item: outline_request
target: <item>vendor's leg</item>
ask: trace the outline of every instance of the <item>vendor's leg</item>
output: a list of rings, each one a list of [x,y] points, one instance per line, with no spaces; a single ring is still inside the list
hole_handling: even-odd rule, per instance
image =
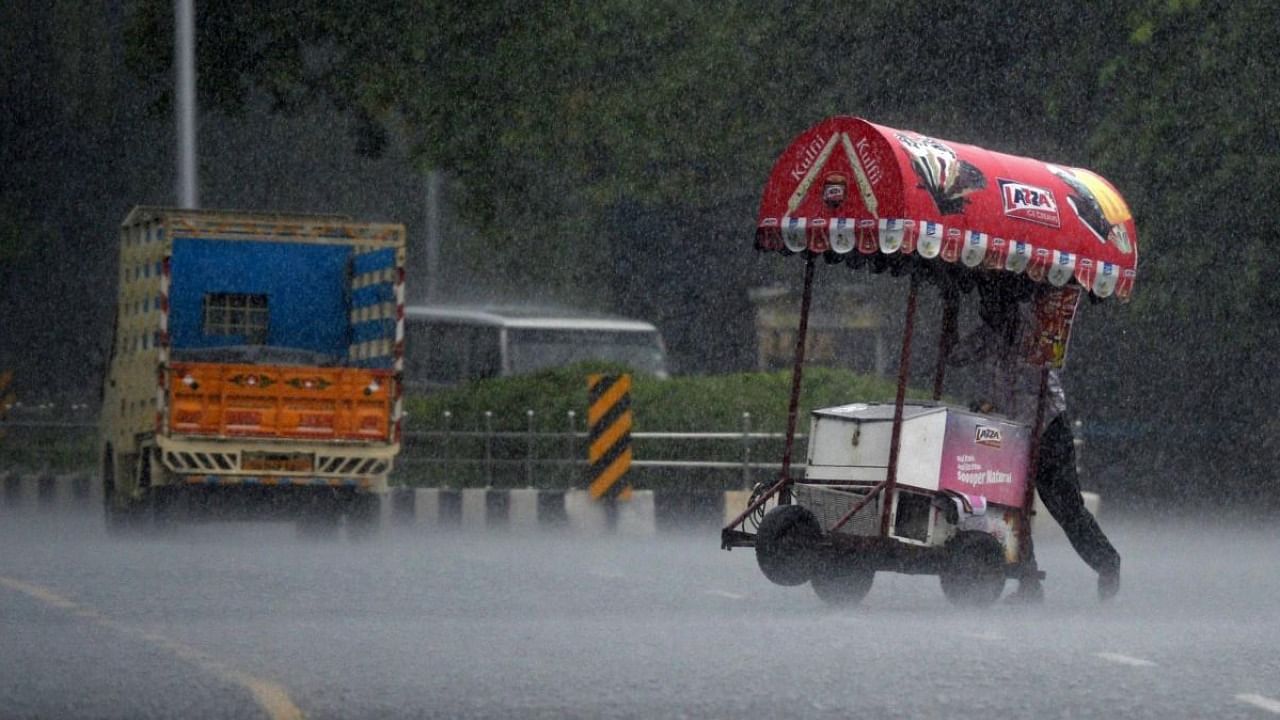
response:
[[[1036,482],[1041,499],[1051,515],[1063,529],[1073,547],[1084,561],[1100,574],[1099,592],[1109,597],[1118,586],[1119,555],[1084,504],[1075,467],[1074,439],[1068,421],[1060,415],[1049,426],[1042,437]]]
[[[1033,559],[1028,566],[1032,572],[1019,580],[1017,588],[1005,598],[1005,602],[1013,604],[1037,604],[1044,601],[1044,590],[1035,568]]]
[[[1033,538],[1029,532],[1026,537],[1026,559],[1022,566],[1023,575],[1019,578],[1017,589],[1005,598],[1005,602],[1016,604],[1037,604],[1043,602],[1044,594],[1035,554]]]

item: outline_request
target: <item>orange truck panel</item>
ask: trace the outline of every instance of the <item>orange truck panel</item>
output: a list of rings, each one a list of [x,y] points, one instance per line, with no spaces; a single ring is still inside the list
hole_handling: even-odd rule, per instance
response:
[[[167,434],[214,437],[244,437],[384,442],[391,440],[391,414],[396,390],[393,371],[342,367],[295,367],[264,365],[174,362],[164,372],[168,398]]]

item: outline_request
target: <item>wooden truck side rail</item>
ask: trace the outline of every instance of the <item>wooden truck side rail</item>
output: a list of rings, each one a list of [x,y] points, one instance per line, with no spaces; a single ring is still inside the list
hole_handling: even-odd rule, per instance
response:
[[[174,362],[162,371],[167,403],[159,430],[162,435],[217,438],[254,438],[389,443],[393,441],[392,409],[397,392],[393,370],[340,367],[307,367],[189,362]]]

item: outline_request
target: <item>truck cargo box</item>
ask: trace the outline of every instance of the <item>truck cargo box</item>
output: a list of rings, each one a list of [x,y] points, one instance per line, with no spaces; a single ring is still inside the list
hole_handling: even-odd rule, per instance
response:
[[[277,214],[138,207],[122,223],[117,314],[102,417],[104,472],[123,496],[137,498],[162,485],[256,482],[261,485],[351,484],[364,489],[381,489],[399,446],[404,290],[404,228],[397,224],[360,222],[340,215]]]

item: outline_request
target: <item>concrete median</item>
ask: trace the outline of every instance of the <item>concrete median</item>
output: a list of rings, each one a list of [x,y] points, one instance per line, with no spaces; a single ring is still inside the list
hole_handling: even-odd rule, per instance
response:
[[[630,500],[619,502],[615,526],[610,530],[606,510],[602,504],[592,501],[583,489],[563,490],[470,488],[458,489],[395,487],[382,497],[380,512],[385,523],[405,528],[430,529],[501,530],[561,529],[588,534],[612,533],[630,536],[648,536],[656,533],[654,492],[649,490],[634,491]],[[43,512],[85,512],[99,510],[102,505],[102,483],[86,474],[10,473],[0,474],[0,514]]]
[[[101,486],[85,474],[65,474],[43,473],[27,474],[10,472],[0,476],[0,513],[7,512],[39,511],[44,512],[67,511],[81,511],[101,507]]]
[[[479,488],[453,489],[401,488],[394,488],[388,497],[392,521],[400,526],[430,529],[499,530],[562,529],[590,534],[604,534],[609,532],[607,513],[603,505],[592,501],[584,490],[496,489]],[[656,533],[653,490],[634,491],[630,500],[619,503],[615,533],[637,537]]]

